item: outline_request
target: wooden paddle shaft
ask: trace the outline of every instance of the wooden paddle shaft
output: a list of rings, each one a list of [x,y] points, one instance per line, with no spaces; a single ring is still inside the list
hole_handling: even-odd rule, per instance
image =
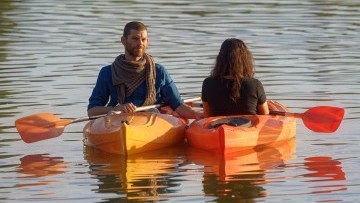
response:
[[[303,118],[303,114],[299,113],[295,113],[280,111],[270,111],[270,114],[273,115],[277,115],[286,116],[298,118]]]

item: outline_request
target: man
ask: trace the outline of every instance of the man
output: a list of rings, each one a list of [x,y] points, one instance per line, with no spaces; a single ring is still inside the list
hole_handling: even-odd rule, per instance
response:
[[[97,82],[89,99],[88,112],[89,117],[108,113],[110,111],[132,112],[136,111],[136,107],[163,103],[170,106],[181,117],[194,119],[202,117],[201,113],[195,111],[190,107],[183,103],[177,88],[170,76],[162,65],[155,63],[152,57],[146,51],[148,44],[147,28],[142,22],[131,22],[125,25],[121,42],[125,49],[125,54],[119,55],[111,65],[106,66],[101,69],[98,77]]]

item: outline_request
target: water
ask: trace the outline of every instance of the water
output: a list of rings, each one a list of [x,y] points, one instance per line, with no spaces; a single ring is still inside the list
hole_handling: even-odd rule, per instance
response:
[[[0,88],[0,202],[123,202],[127,201],[168,202],[358,202],[360,193],[358,120],[360,109],[359,63],[360,3],[354,0],[336,1],[233,1],[229,0],[215,1],[175,1],[155,0],[143,2],[137,1],[89,1],[1,0],[0,5]],[[183,147],[126,158],[119,156],[111,156],[83,147],[82,134],[83,123],[69,125],[60,137],[30,144],[23,143],[14,127],[14,121],[18,118],[38,112],[51,112],[63,118],[76,118],[85,116],[88,99],[100,68],[109,63],[123,50],[119,40],[123,26],[131,20],[139,20],[149,25],[150,46],[148,52],[154,56],[156,61],[166,66],[184,98],[191,98],[199,95],[203,78],[208,75],[222,41],[227,38],[236,37],[245,41],[253,52],[256,64],[257,77],[263,82],[268,98],[277,100],[289,107],[293,112],[303,112],[314,106],[325,105],[344,107],[346,112],[342,125],[337,132],[330,135],[310,132],[299,119],[296,140],[278,147],[246,152],[225,160],[219,157],[199,153]]]

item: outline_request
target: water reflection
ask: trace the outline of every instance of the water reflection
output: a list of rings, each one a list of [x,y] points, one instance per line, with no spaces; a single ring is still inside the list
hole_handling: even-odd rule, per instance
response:
[[[12,6],[12,1],[0,1],[0,36],[2,36],[2,38],[0,41],[0,62],[3,61],[5,61],[7,55],[6,48],[6,47],[8,43],[8,38],[5,36],[10,33],[11,33],[11,31],[14,27],[15,23],[7,16],[6,17],[6,12],[8,12],[14,9],[13,4]],[[0,65],[0,70],[2,69]]]
[[[173,173],[178,165],[184,150],[184,146],[177,146],[148,152],[144,153],[126,156],[108,153],[85,145],[84,155],[90,166],[90,172],[94,177],[98,179],[98,188],[95,192],[102,193],[112,193],[117,194],[121,197],[105,199],[109,202],[122,200],[125,201],[139,200],[146,201],[155,201],[167,199],[166,194],[171,193],[173,188],[179,185],[177,181],[172,179],[173,177]]]
[[[16,171],[21,175],[19,178],[23,178],[25,182],[15,185],[18,187],[28,186],[41,185],[46,185],[51,183],[55,180],[48,179],[44,180],[39,178],[43,177],[56,175],[64,173],[68,167],[68,165],[63,159],[63,157],[57,157],[49,156],[49,154],[33,154],[31,155],[27,155],[21,158],[20,159],[20,164]],[[37,182],[31,182],[35,180]],[[30,181],[30,183],[27,182]]]
[[[268,170],[285,164],[292,156],[296,148],[296,139],[291,139],[291,140],[271,146],[261,147],[232,154],[228,154],[225,156],[220,156],[209,152],[191,148],[189,148],[187,156],[190,162],[204,166],[203,185],[203,189],[206,196],[213,196],[217,197],[217,202],[248,202],[255,198],[267,196],[267,193],[262,185],[266,184],[269,180],[265,176]]]
[[[9,36],[15,26],[15,22],[10,18],[6,14],[6,12],[12,11],[14,8],[12,1],[0,1],[0,114],[0,118],[9,117],[13,117],[13,112],[16,107],[8,104],[14,102],[6,100],[14,94],[11,90],[1,88],[2,87],[8,85],[12,80],[8,78],[8,74],[14,71],[9,69],[6,65],[8,63],[2,63],[7,60],[8,56],[8,51],[7,53],[8,45],[10,41],[8,36]],[[0,134],[4,132],[4,130],[9,128],[7,123],[0,119]]]
[[[330,157],[324,156],[317,156],[315,157],[309,157],[305,159],[304,166],[310,173],[305,174],[302,176],[306,177],[306,182],[309,182],[309,188],[311,188],[313,193],[331,193],[337,191],[346,190],[347,188],[345,184],[346,177],[341,165],[342,164],[339,160],[335,160]]]

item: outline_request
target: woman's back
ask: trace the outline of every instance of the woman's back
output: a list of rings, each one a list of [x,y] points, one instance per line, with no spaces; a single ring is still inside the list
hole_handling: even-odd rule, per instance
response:
[[[263,86],[260,81],[255,78],[243,78],[242,83],[241,81],[240,96],[237,101],[233,101],[230,96],[230,91],[233,81],[232,79],[222,79],[214,77],[209,77],[204,80],[202,88],[202,98],[203,102],[207,102],[210,109],[209,116],[236,115],[237,114],[258,114],[257,106],[262,104],[266,102],[266,97]]]

